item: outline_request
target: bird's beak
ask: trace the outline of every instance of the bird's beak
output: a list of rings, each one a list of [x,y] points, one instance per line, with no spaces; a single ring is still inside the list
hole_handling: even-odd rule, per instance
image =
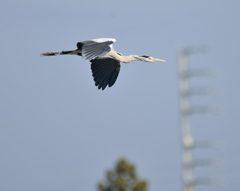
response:
[[[165,60],[159,59],[154,59],[156,58],[152,59],[156,62],[167,62]]]

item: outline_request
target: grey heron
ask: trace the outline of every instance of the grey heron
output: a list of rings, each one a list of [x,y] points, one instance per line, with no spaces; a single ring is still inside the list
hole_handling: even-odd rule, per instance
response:
[[[128,63],[136,60],[148,62],[165,62],[165,60],[160,59],[156,59],[149,56],[140,56],[134,55],[124,56],[120,53],[115,51],[112,44],[116,41],[114,38],[100,38],[98,39],[89,40],[77,43],[77,49],[72,50],[68,51],[56,52],[47,52],[40,54],[43,56],[65,55],[69,54],[70,55],[75,55],[82,56],[82,58],[90,61],[91,63],[92,76],[93,76],[96,86],[100,89],[104,90],[108,84],[109,88],[114,85],[120,71],[121,63]]]

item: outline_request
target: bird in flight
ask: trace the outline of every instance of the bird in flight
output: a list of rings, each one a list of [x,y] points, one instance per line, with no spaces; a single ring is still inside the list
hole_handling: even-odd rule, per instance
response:
[[[121,63],[128,63],[136,60],[148,62],[165,62],[165,60],[157,59],[153,58],[149,56],[140,56],[134,55],[124,56],[120,53],[115,51],[112,44],[116,41],[114,38],[100,38],[98,39],[89,40],[77,43],[77,49],[72,50],[68,51],[56,52],[47,52],[40,54],[43,56],[65,55],[69,54],[70,55],[77,55],[91,62],[91,67],[92,73],[93,79],[94,77],[95,84],[98,88],[104,90],[108,86],[110,87],[114,85],[120,71]]]

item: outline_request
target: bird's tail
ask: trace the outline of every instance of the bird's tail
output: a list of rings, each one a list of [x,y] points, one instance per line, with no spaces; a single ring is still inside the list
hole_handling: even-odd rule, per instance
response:
[[[71,50],[69,51],[55,52],[46,52],[41,54],[41,56],[50,56],[61,55],[72,54],[76,54],[76,52],[75,51],[77,50]]]

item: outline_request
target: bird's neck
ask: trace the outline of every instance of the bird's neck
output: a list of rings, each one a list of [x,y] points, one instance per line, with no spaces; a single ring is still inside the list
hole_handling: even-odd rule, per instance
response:
[[[138,60],[143,61],[141,57],[136,55],[131,55],[127,56],[124,56],[119,60],[124,63],[129,63],[129,62]]]

